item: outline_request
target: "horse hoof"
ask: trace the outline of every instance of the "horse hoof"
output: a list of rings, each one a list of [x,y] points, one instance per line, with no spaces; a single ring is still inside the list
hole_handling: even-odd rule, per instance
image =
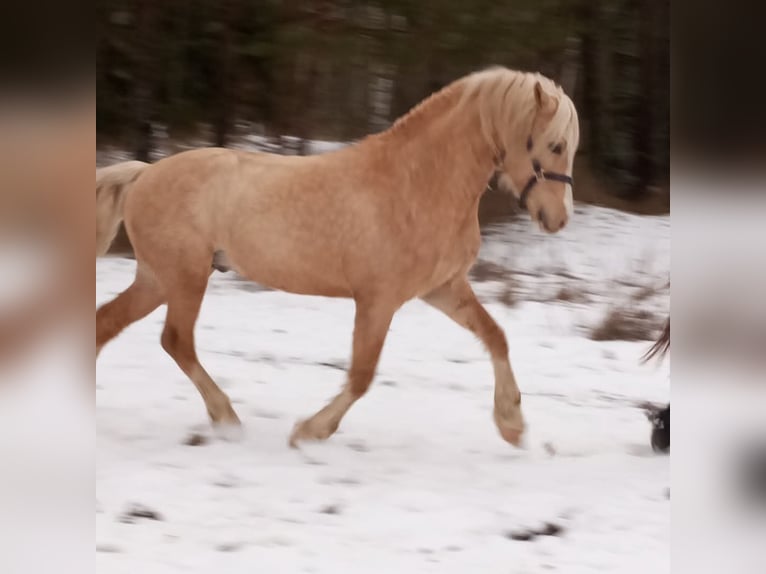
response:
[[[496,426],[502,438],[507,442],[517,447],[523,447],[523,438],[525,427],[520,410],[515,416],[508,418],[501,418],[495,410],[494,417]]]
[[[507,442],[518,448],[523,447],[523,429],[506,428],[498,427],[500,433],[502,438]]]
[[[299,421],[295,424],[289,439],[289,446],[292,448],[298,448],[299,442],[310,441],[322,441],[327,439],[333,434],[334,430],[318,428],[316,424],[310,419]]]
[[[289,438],[289,444],[290,448],[297,449],[300,441],[305,440],[309,438],[306,431],[307,421],[298,421],[294,426]]]
[[[213,419],[212,423],[214,434],[219,438],[226,441],[236,442],[241,440],[243,436],[242,424],[234,410],[230,406],[226,410],[223,415]]]

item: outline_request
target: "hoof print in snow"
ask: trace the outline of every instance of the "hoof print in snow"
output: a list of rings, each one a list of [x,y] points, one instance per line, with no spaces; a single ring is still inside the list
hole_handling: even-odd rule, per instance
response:
[[[255,409],[251,411],[253,416],[264,419],[273,420],[278,420],[283,416],[279,414],[280,413],[264,410],[259,409]]]
[[[548,455],[552,457],[556,455],[558,453],[557,452],[554,446],[550,442],[546,442],[542,445],[545,451]]]
[[[369,452],[369,448],[363,443],[361,442],[351,442],[347,444],[348,448],[356,452],[359,452],[364,453]]]
[[[536,536],[535,532],[528,530],[519,530],[517,531],[512,531],[506,534],[507,538],[518,541],[532,541]]]
[[[235,476],[226,474],[221,476],[213,481],[213,485],[217,487],[224,488],[236,488],[239,484],[239,480]]]
[[[324,506],[320,509],[320,513],[324,514],[333,515],[337,515],[341,514],[341,510],[339,505],[332,504]]]
[[[547,522],[540,529],[528,529],[511,531],[505,536],[513,540],[522,541],[532,541],[539,536],[560,536],[564,530],[562,526],[554,523]]]
[[[242,543],[234,542],[232,543],[223,543],[218,545],[215,549],[220,552],[225,552],[227,553],[239,551],[242,547]]]
[[[347,369],[347,365],[345,361],[339,360],[334,361],[325,361],[316,363],[317,365],[337,370],[344,371],[344,373]]]
[[[339,476],[341,477],[329,476],[318,479],[321,484],[332,485],[340,485],[357,486],[363,484],[359,480],[353,477]]]
[[[550,523],[546,523],[542,529],[538,531],[538,534],[544,536],[560,536],[563,532],[563,527],[557,524],[548,522]]]
[[[101,553],[105,553],[114,554],[122,552],[121,548],[115,545],[111,544],[96,544],[96,552]]]
[[[142,505],[137,504],[129,507],[120,517],[120,522],[131,524],[136,522],[137,520],[142,519],[157,521],[163,520],[162,516],[157,512],[149,508]]]
[[[208,439],[203,435],[199,433],[192,433],[185,439],[183,444],[190,446],[200,446],[204,445],[208,443]]]

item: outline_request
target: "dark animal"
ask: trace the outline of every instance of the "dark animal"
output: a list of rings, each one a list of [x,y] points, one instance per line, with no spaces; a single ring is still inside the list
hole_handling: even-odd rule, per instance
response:
[[[652,429],[650,441],[652,447],[655,452],[668,452],[670,448],[670,408],[669,403],[665,408],[657,410],[653,410],[649,412],[648,417],[652,425]],[[662,358],[668,352],[670,343],[670,321],[668,317],[663,331],[660,337],[643,357],[643,362],[646,362],[658,355]]]

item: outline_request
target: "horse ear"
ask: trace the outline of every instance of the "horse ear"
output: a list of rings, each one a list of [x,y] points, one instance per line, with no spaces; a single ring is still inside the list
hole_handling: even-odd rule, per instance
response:
[[[538,80],[535,84],[534,89],[535,98],[538,110],[545,113],[551,113],[555,112],[557,104],[556,99],[546,92],[541,83]]]

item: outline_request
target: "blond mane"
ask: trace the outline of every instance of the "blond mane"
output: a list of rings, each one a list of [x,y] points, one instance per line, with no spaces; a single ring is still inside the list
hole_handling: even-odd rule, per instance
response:
[[[559,104],[543,135],[544,140],[550,142],[567,141],[567,153],[572,157],[579,142],[579,132],[577,112],[573,103],[560,86],[542,74],[512,70],[502,67],[494,67],[472,74],[456,82],[464,87],[460,105],[479,105],[479,110],[483,132],[488,141],[508,147],[506,139],[512,134],[530,133],[537,113],[534,86],[538,81],[547,93],[557,98]]]
[[[435,114],[466,112],[468,108],[478,106],[482,131],[487,142],[494,146],[509,147],[508,138],[519,133],[530,134],[537,113],[534,86],[539,81],[547,93],[555,97],[559,104],[543,135],[546,142],[567,141],[567,155],[571,161],[579,141],[579,132],[577,112],[573,103],[560,86],[548,78],[538,73],[518,71],[496,66],[462,77],[427,97],[395,121],[389,129],[372,137],[397,134],[418,128],[422,121],[430,121]]]

